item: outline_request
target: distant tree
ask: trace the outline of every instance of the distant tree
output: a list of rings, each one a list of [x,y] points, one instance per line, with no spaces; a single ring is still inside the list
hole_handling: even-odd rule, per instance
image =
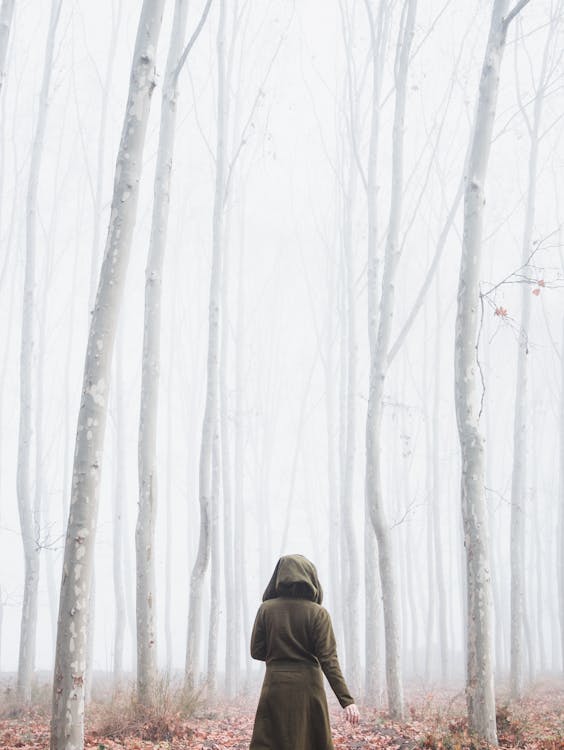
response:
[[[136,215],[143,156],[143,150],[152,94],[155,86],[155,57],[162,20],[164,0],[143,0],[132,63],[128,97],[115,172],[114,190],[106,245],[96,300],[89,331],[77,432],[69,517],[63,564],[53,689],[53,703],[51,725],[51,750],[67,750],[84,747],[84,688],[89,622],[90,585],[93,557],[112,354]]]
[[[562,343],[560,349],[560,449],[559,468],[560,472],[559,505],[559,523],[560,527],[556,545],[557,563],[558,599],[558,607],[560,614],[560,654],[562,671],[564,672],[564,356],[561,355],[564,350],[564,315],[562,318]]]
[[[33,140],[26,203],[26,245],[20,364],[20,416],[18,441],[17,494],[25,564],[24,595],[21,619],[17,685],[18,699],[22,702],[29,702],[31,698],[31,687],[35,658],[39,573],[39,557],[40,547],[38,510],[32,506],[32,489],[30,455],[32,439],[32,411],[33,397],[32,374],[34,370],[35,324],[35,286],[37,197],[48,111],[50,83],[53,63],[55,36],[60,15],[62,0],[52,0],[37,118]]]
[[[2,4],[0,8],[0,93],[1,93],[6,75],[6,67],[7,53],[14,10],[15,0],[2,0]]]
[[[214,474],[219,474],[220,467],[213,458],[219,458],[218,452],[214,452],[214,446],[219,440],[219,373],[221,282],[225,191],[226,181],[226,152],[225,148],[226,130],[225,114],[226,98],[225,44],[226,8],[225,0],[219,0],[219,17],[216,41],[217,65],[217,123],[215,165],[215,184],[212,225],[212,261],[208,309],[208,340],[206,397],[201,440],[199,468],[199,488],[200,528],[198,550],[191,577],[190,586],[188,632],[185,667],[185,688],[191,690],[195,687],[199,672],[199,655],[201,646],[202,592],[204,578],[210,558],[212,525],[211,510],[212,492],[217,483],[214,479]]]
[[[528,459],[527,451],[528,435],[528,364],[530,316],[532,295],[529,263],[534,252],[533,233],[536,206],[538,161],[541,136],[540,128],[545,95],[551,76],[558,64],[554,62],[554,39],[558,26],[553,17],[549,26],[543,54],[540,73],[533,99],[532,119],[521,101],[520,111],[530,140],[525,215],[522,240],[521,263],[524,277],[521,289],[521,311],[516,358],[516,382],[513,433],[513,458],[511,496],[511,528],[510,541],[511,575],[510,684],[512,699],[521,699],[523,692],[523,642],[525,581],[525,527],[526,517],[525,508],[528,491],[527,471]]]
[[[386,674],[389,707],[392,717],[400,719],[403,714],[403,696],[400,653],[400,624],[396,565],[389,525],[385,515],[382,484],[381,449],[380,437],[383,408],[383,388],[387,370],[394,305],[395,276],[401,251],[399,236],[403,196],[403,151],[406,96],[411,44],[413,40],[417,0],[405,0],[402,6],[401,19],[397,42],[394,72],[396,94],[393,126],[392,151],[391,200],[380,295],[377,297],[376,253],[375,236],[369,243],[369,276],[368,287],[369,303],[370,375],[366,430],[366,479],[365,486],[367,506],[378,544],[378,556],[384,617]],[[371,228],[371,201],[375,199],[375,185],[369,193],[369,238],[375,233]],[[377,37],[373,30],[372,45]],[[375,306],[374,299],[379,299],[379,307]]]

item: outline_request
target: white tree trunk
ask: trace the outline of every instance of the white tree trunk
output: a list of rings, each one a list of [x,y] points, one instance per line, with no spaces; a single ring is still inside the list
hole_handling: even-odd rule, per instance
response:
[[[18,442],[17,481],[18,506],[24,551],[25,569],[24,595],[21,619],[17,685],[18,701],[28,703],[31,698],[31,683],[34,670],[39,572],[39,543],[37,525],[39,521],[32,508],[30,454],[32,434],[32,378],[35,331],[35,268],[37,196],[47,118],[49,89],[53,62],[55,37],[61,6],[61,0],[52,1],[39,102],[38,116],[32,147],[26,206],[26,252],[20,362],[20,416]]]
[[[525,535],[525,509],[527,494],[527,416],[528,395],[527,378],[528,358],[528,336],[531,306],[531,287],[524,282],[521,289],[521,315],[518,344],[516,355],[516,381],[513,438],[513,465],[512,470],[510,555],[511,561],[511,625],[510,648],[510,692],[513,699],[521,699],[523,692],[523,610],[525,591],[525,572],[524,557]],[[524,110],[522,111],[530,136],[527,196],[521,258],[523,275],[529,276],[527,265],[533,250],[532,236],[535,217],[537,172],[539,140],[549,46],[547,42],[544,52],[540,84],[535,95],[532,128]]]
[[[343,604],[345,608],[344,627],[346,661],[348,676],[353,692],[358,692],[360,686],[359,607],[360,572],[356,537],[353,520],[354,514],[354,474],[356,450],[356,425],[357,373],[358,349],[356,338],[356,296],[353,264],[352,217],[356,188],[356,167],[350,162],[346,193],[343,197],[344,203],[343,232],[343,253],[344,285],[343,294],[345,310],[343,324],[346,343],[346,359],[342,363],[346,376],[344,399],[345,420],[341,427],[344,432],[344,455],[342,463],[340,506],[342,581],[346,581]]]
[[[208,653],[206,687],[208,700],[213,702],[216,696],[217,684],[218,643],[221,568],[220,549],[219,508],[220,498],[220,440],[218,435],[213,442],[212,469],[212,485],[210,509],[210,536],[211,558],[210,583],[210,605],[208,635]],[[219,425],[217,424],[215,433],[219,433]]]
[[[378,260],[377,241],[378,243],[377,184],[378,149],[380,130],[380,101],[385,50],[388,36],[387,3],[380,2],[377,23],[373,16],[370,0],[365,0],[370,26],[372,54],[372,109],[366,184],[367,200],[367,243],[368,265],[367,291],[368,301],[368,327],[371,352],[374,350],[378,311],[377,306]],[[369,496],[365,491],[364,523],[371,526],[365,530],[364,566],[365,570],[365,637],[366,659],[366,698],[371,701],[373,691],[379,690],[380,661],[378,654],[379,642],[377,626],[380,620],[376,595],[378,584],[373,581],[377,576],[377,543],[370,517]]]
[[[380,436],[383,404],[383,391],[386,374],[394,305],[394,290],[396,270],[400,252],[399,237],[402,203],[403,175],[403,136],[409,55],[414,31],[417,0],[406,0],[402,14],[402,25],[399,32],[396,62],[396,99],[393,130],[392,175],[391,202],[376,339],[372,341],[369,396],[366,430],[366,483],[365,487],[370,516],[378,542],[379,566],[382,590],[386,652],[386,672],[389,708],[393,717],[399,719],[403,714],[403,693],[401,677],[399,605],[395,565],[389,526],[385,514],[382,484]],[[370,336],[374,338],[373,323],[370,319]],[[369,286],[369,294],[374,292],[374,280]]]
[[[441,473],[439,456],[441,450],[442,436],[440,425],[440,414],[441,380],[440,376],[441,328],[442,324],[440,300],[440,278],[437,273],[436,282],[436,318],[435,325],[436,339],[432,427],[432,497],[434,544],[434,557],[437,594],[438,620],[438,629],[440,649],[441,677],[444,683],[447,679],[449,666],[448,662],[449,644],[447,621],[447,597],[443,557],[444,547],[441,531],[443,513],[440,506],[441,490]]]
[[[210,283],[208,322],[209,328],[208,341],[206,402],[203,422],[199,469],[200,534],[196,560],[192,572],[190,587],[188,630],[185,671],[185,687],[189,690],[193,689],[198,676],[200,649],[201,617],[201,606],[203,579],[209,562],[211,539],[210,505],[212,489],[213,442],[219,440],[218,429],[220,316],[223,217],[226,171],[225,144],[225,100],[227,93],[225,89],[225,0],[219,0],[219,22],[216,42],[218,71],[216,166],[213,217],[212,263]]]
[[[15,0],[2,0],[2,4],[0,10],[0,93],[1,93],[6,73],[6,67],[7,53],[14,10]]]
[[[563,672],[564,670],[564,357],[562,354],[564,351],[564,315],[562,321],[561,356],[560,360],[561,364],[560,383],[561,392],[560,397],[560,435],[559,458],[559,473],[560,477],[559,486],[559,536],[557,542],[557,565],[558,599],[560,622],[560,632],[561,664]]]
[[[125,602],[124,571],[124,556],[123,552],[124,540],[124,510],[127,494],[127,486],[124,468],[126,464],[125,416],[124,401],[126,397],[122,372],[123,355],[120,345],[121,337],[118,333],[115,359],[114,396],[114,402],[116,406],[115,417],[115,433],[114,486],[112,543],[113,584],[115,613],[113,659],[113,667],[114,689],[118,689],[123,676],[123,655],[126,613]]]
[[[457,315],[455,331],[455,402],[462,463],[461,470],[461,497],[466,556],[467,620],[467,665],[466,688],[470,731],[493,744],[497,744],[491,629],[491,591],[484,488],[484,446],[479,424],[481,403],[478,391],[479,381],[476,346],[479,318],[479,288],[485,185],[497,99],[500,68],[505,45],[507,0],[495,0],[492,12],[490,31],[483,65],[464,196],[464,229],[459,281]]]
[[[69,750],[83,747],[84,731],[84,676],[87,656],[88,610],[95,535],[112,352],[136,215],[144,143],[152,92],[155,86],[155,55],[161,25],[164,0],[143,0],[132,65],[127,105],[116,166],[113,198],[106,246],[96,301],[89,332],[80,409],[78,421],[69,518],[65,548],[59,612],[51,728],[51,750]]]
[[[149,705],[153,701],[157,667],[157,656],[155,570],[155,530],[157,503],[157,441],[162,285],[162,271],[165,251],[169,212],[171,175],[174,151],[178,75],[176,71],[182,53],[187,19],[187,0],[176,0],[163,89],[159,139],[154,186],[154,196],[150,242],[145,275],[145,298],[141,396],[138,450],[139,498],[136,532],[136,610],[137,636],[137,691],[139,703]]]
[[[238,679],[238,656],[241,646],[241,635],[244,645],[247,687],[250,680],[251,661],[247,645],[250,641],[250,628],[251,622],[249,609],[245,551],[246,547],[245,500],[245,432],[244,411],[245,407],[244,388],[245,379],[244,370],[246,345],[245,332],[245,260],[244,213],[242,217],[238,273],[237,315],[236,332],[236,405],[234,467],[235,493],[235,537],[237,541],[235,548],[235,581],[236,595],[235,599],[236,611],[235,616],[237,625],[236,642],[236,653],[237,665],[234,678]]]
[[[223,505],[223,539],[224,545],[223,566],[225,589],[225,619],[226,633],[225,656],[225,691],[228,698],[234,695],[235,664],[237,647],[236,634],[235,598],[237,595],[235,589],[235,560],[232,479],[229,421],[229,401],[227,377],[228,345],[228,267],[229,259],[226,251],[224,263],[222,291],[222,314],[220,368],[220,424],[221,446],[221,470]]]

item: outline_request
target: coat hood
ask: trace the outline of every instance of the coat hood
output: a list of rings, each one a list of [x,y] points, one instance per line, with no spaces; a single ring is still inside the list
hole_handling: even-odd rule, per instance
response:
[[[283,596],[307,599],[316,603],[322,604],[323,592],[317,574],[316,568],[308,559],[300,554],[282,556],[278,562],[263,596],[263,601]]]

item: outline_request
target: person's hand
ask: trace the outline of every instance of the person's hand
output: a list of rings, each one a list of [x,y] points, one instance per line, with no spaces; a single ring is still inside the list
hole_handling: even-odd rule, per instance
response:
[[[351,704],[346,706],[344,710],[346,720],[350,722],[353,726],[359,723],[360,715],[357,707],[355,704]]]

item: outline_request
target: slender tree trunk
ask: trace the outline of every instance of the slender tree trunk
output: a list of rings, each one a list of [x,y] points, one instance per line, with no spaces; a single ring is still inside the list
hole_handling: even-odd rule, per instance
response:
[[[114,689],[119,689],[123,674],[123,655],[126,615],[124,581],[124,556],[123,552],[124,532],[124,520],[123,515],[127,494],[126,478],[124,468],[126,464],[125,421],[124,405],[125,393],[123,378],[123,353],[120,345],[122,336],[118,333],[115,359],[114,400],[116,406],[115,417],[115,458],[114,467],[115,475],[114,480],[113,525],[112,531],[113,539],[113,583],[115,610],[113,665]]]
[[[87,346],[81,402],[78,420],[69,521],[65,547],[59,613],[51,727],[51,750],[69,750],[83,747],[84,733],[84,675],[87,653],[89,598],[102,459],[112,352],[136,214],[144,143],[152,92],[155,86],[154,70],[156,49],[161,26],[164,0],[143,0],[131,71],[128,99],[116,167],[112,206],[105,253],[95,307],[93,312]]]
[[[464,197],[464,229],[458,293],[458,305],[455,332],[455,402],[462,461],[461,482],[461,498],[466,554],[467,603],[467,665],[466,690],[470,730],[484,740],[497,744],[491,634],[491,588],[484,487],[484,445],[479,423],[481,404],[478,392],[479,378],[476,347],[479,319],[479,291],[485,185],[497,100],[500,68],[505,44],[507,25],[505,18],[509,0],[494,0],[490,30],[481,76],[477,111],[471,139],[471,147]]]
[[[328,536],[329,540],[328,563],[330,574],[330,587],[331,599],[334,612],[338,613],[342,612],[340,567],[339,532],[340,526],[338,480],[337,472],[338,460],[334,388],[336,366],[334,353],[335,337],[335,325],[334,314],[336,303],[336,281],[334,269],[337,260],[332,253],[332,246],[330,246],[327,261],[327,283],[328,293],[326,317],[327,321],[324,347],[325,351],[324,362],[325,390],[325,410],[327,437],[327,472],[329,503]],[[336,629],[340,633],[340,618],[334,617]]]
[[[365,683],[365,701],[370,705],[379,705],[381,692],[380,677],[381,666],[380,657],[380,625],[381,613],[379,604],[381,600],[381,590],[379,585],[377,549],[376,537],[369,516],[369,510],[366,506],[364,522],[364,571],[365,593],[365,658],[366,662]]]
[[[434,558],[437,594],[438,618],[438,628],[441,668],[441,678],[444,683],[447,679],[449,667],[448,659],[449,649],[447,618],[447,599],[444,564],[444,545],[441,532],[441,523],[443,516],[441,509],[441,474],[439,458],[442,444],[442,435],[440,425],[440,402],[441,394],[440,361],[442,324],[440,302],[440,277],[437,273],[436,284],[436,311],[435,332],[436,336],[435,353],[432,430],[432,501],[434,542]]]
[[[212,485],[213,444],[218,440],[219,362],[222,249],[223,217],[226,170],[225,139],[225,100],[227,93],[225,89],[225,25],[226,15],[225,0],[219,0],[219,22],[216,42],[218,70],[216,166],[213,217],[213,242],[209,300],[207,374],[206,402],[203,422],[199,469],[200,532],[197,556],[191,575],[188,632],[185,671],[185,686],[189,691],[194,688],[198,674],[200,649],[202,586],[210,555],[211,531],[210,508]]]
[[[155,530],[157,506],[157,439],[162,293],[162,274],[168,225],[171,175],[174,151],[178,75],[176,71],[183,47],[187,17],[187,0],[176,0],[163,89],[150,240],[145,276],[145,298],[141,396],[138,450],[139,498],[136,532],[136,613],[137,635],[137,696],[141,705],[149,706],[154,699],[157,670],[156,597],[155,584]]]
[[[208,700],[213,702],[216,696],[217,684],[218,641],[221,567],[220,550],[219,506],[220,502],[220,466],[221,462],[220,451],[220,440],[218,434],[213,443],[212,468],[212,487],[210,509],[210,535],[211,557],[210,584],[210,607],[208,637],[208,653],[206,686]],[[219,424],[216,424],[216,432],[219,432]]]
[[[2,0],[2,4],[0,8],[0,93],[1,93],[6,75],[6,67],[7,53],[14,10],[15,0]]]
[[[531,288],[524,282],[521,289],[521,316],[516,361],[516,381],[513,438],[513,465],[512,469],[510,553],[511,561],[511,637],[510,660],[510,685],[511,697],[515,700],[521,698],[523,693],[523,658],[522,649],[523,627],[523,605],[525,590],[524,548],[525,544],[525,508],[527,493],[527,468],[528,344],[531,304]],[[524,110],[523,115],[529,129],[530,139],[527,198],[523,234],[521,259],[524,274],[529,276],[527,265],[533,250],[532,237],[535,216],[537,171],[540,128],[549,45],[547,44],[544,52],[540,86],[535,95],[532,129]]]
[[[169,362],[169,371],[166,391],[168,396],[167,411],[167,442],[166,485],[166,522],[165,555],[165,580],[164,613],[166,660],[166,673],[168,678],[172,678],[173,657],[172,598],[171,594],[173,570],[172,563],[172,530],[174,518],[173,514],[172,491],[172,454],[173,450],[172,427],[172,416],[174,412],[173,401],[173,380],[172,376],[173,362],[172,355]]]
[[[39,102],[38,117],[32,147],[26,206],[26,252],[20,362],[20,416],[18,441],[17,486],[18,506],[24,551],[25,571],[24,596],[21,619],[17,685],[18,702],[27,703],[31,700],[31,683],[34,669],[39,575],[39,540],[37,536],[38,517],[34,519],[31,496],[31,475],[30,454],[32,434],[32,377],[35,334],[35,267],[37,196],[47,118],[49,89],[53,62],[55,38],[61,7],[61,0],[52,1]]]
[[[244,412],[245,408],[244,387],[244,370],[246,346],[245,331],[245,251],[244,216],[242,216],[242,224],[239,255],[237,305],[236,342],[236,405],[234,467],[235,495],[235,585],[237,594],[235,598],[237,631],[235,657],[237,661],[234,680],[238,680],[239,664],[238,656],[241,646],[241,635],[243,636],[246,671],[246,688],[249,684],[251,662],[247,646],[250,641],[250,622],[245,551],[246,547],[245,500],[245,429]]]
[[[417,0],[406,0],[402,14],[402,25],[399,32],[396,62],[396,102],[394,116],[392,158],[392,193],[376,339],[371,346],[370,382],[366,429],[366,483],[365,487],[370,516],[378,542],[379,567],[382,589],[386,651],[386,672],[389,708],[393,718],[400,719],[403,714],[403,693],[401,678],[399,604],[397,594],[396,571],[389,526],[385,516],[382,486],[381,453],[380,439],[383,403],[383,391],[386,374],[394,305],[394,292],[395,276],[400,252],[399,237],[402,203],[403,173],[403,137],[409,56],[414,29]],[[369,294],[374,291],[373,282],[369,287]]]
[[[562,337],[561,354],[560,360],[561,364],[560,383],[561,392],[560,397],[560,434],[559,457],[559,536],[557,544],[557,567],[558,597],[560,621],[560,636],[561,658],[562,669],[564,672],[564,357],[562,354],[564,351],[564,315],[562,321]]]
[[[356,312],[353,263],[352,220],[356,183],[356,167],[350,162],[344,206],[343,236],[344,300],[347,350],[346,355],[345,420],[343,425],[345,449],[343,472],[341,479],[340,518],[342,533],[341,553],[342,557],[343,581],[346,581],[344,602],[345,610],[344,620],[348,678],[353,688],[353,692],[357,692],[360,686],[360,657],[358,624],[360,620],[359,607],[360,572],[353,518],[354,512],[354,474],[356,450],[356,415],[358,350],[356,335]]]
[[[232,697],[234,693],[235,667],[235,655],[237,650],[236,633],[235,599],[237,595],[235,588],[235,556],[233,507],[231,453],[229,422],[229,401],[227,377],[228,347],[228,305],[229,257],[226,251],[224,261],[222,292],[222,316],[220,366],[220,424],[221,446],[221,470],[223,505],[223,531],[224,553],[223,566],[225,589],[225,613],[226,635],[225,658],[225,690],[227,697]]]

